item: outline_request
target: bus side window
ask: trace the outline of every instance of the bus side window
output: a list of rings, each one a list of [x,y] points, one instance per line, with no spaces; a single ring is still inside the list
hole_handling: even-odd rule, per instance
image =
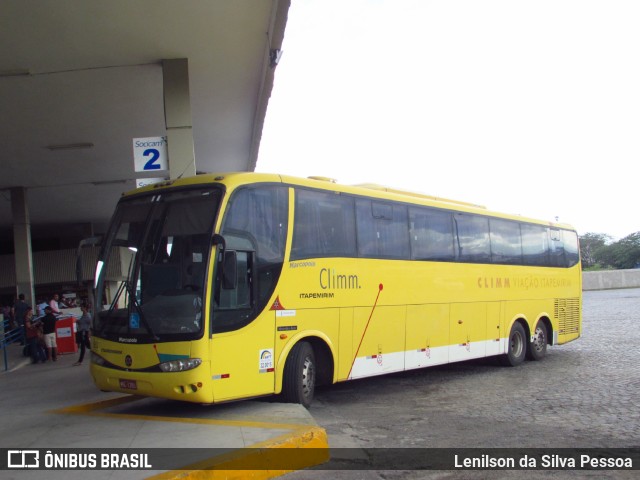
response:
[[[562,233],[563,245],[565,253],[565,266],[571,267],[577,264],[580,260],[579,248],[577,234],[572,231],[563,230]]]
[[[390,204],[362,199],[357,199],[356,204],[356,212],[358,239],[358,252],[360,257],[379,258],[410,259],[410,246],[408,216],[407,207],[403,205]]]
[[[489,234],[489,220],[487,217],[465,214],[456,214],[454,217],[457,231],[458,251],[458,260],[463,262],[480,263],[490,263],[491,257]]]
[[[549,266],[550,242],[546,227],[539,225],[521,224],[523,255],[523,264],[533,266]]]
[[[234,249],[247,249],[246,241],[250,242],[258,257],[259,262],[264,263],[282,262],[284,258],[284,251],[286,242],[288,193],[285,187],[275,186],[240,188],[232,196],[228,206],[221,233],[230,243],[226,247]]]
[[[566,265],[564,248],[562,240],[561,231],[557,229],[549,228],[550,246],[550,266],[557,267],[563,267]]]
[[[224,289],[218,283],[219,303],[211,302],[212,313],[211,332],[216,333],[238,330],[253,321],[266,304],[274,290],[278,280],[284,258],[288,221],[288,188],[277,185],[259,185],[237,189],[231,196],[220,233],[226,239],[226,248],[237,252],[237,284],[235,289]],[[200,257],[197,251],[193,254],[194,262],[199,261]]]
[[[451,213],[434,209],[421,207],[411,207],[409,210],[411,230],[411,243],[412,259],[417,260],[446,261],[452,261],[454,258],[454,245],[453,226]]]
[[[293,260],[318,257],[337,256],[352,257],[356,255],[355,238],[355,227],[353,199],[331,193],[297,189],[296,194],[294,227],[291,258]]]
[[[291,260],[306,258],[319,251],[319,247],[315,244],[317,241],[317,236],[313,235],[313,231],[314,215],[312,202],[307,202],[300,198],[300,193],[296,192],[295,214],[294,221],[293,237],[291,255]]]
[[[490,218],[490,225],[491,257],[493,263],[502,264],[512,264],[516,265],[521,264],[523,260],[520,224],[513,221],[494,218]]]

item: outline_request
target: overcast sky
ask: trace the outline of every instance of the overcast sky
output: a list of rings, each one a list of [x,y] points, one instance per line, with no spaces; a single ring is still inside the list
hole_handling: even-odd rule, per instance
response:
[[[640,1],[539,0],[467,1],[443,0],[292,0],[281,58],[268,110],[256,171],[304,176],[317,175],[331,177],[346,185],[369,182],[487,205],[490,209],[573,224],[580,232],[606,233],[618,239],[640,230],[640,168]]]

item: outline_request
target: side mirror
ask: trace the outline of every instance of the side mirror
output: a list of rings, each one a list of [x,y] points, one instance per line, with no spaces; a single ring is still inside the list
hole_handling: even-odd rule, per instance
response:
[[[237,266],[237,252],[233,250],[225,250],[223,254],[222,277],[222,288],[226,290],[233,290],[237,288],[238,279]]]
[[[102,237],[100,236],[95,236],[81,240],[78,246],[76,254],[76,278],[78,285],[85,285],[84,278],[83,251],[85,248],[97,246],[101,245]]]

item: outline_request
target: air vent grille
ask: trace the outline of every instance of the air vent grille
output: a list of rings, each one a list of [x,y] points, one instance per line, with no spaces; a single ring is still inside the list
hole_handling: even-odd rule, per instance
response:
[[[560,335],[567,334],[579,333],[580,329],[580,298],[561,298],[559,299],[555,299],[554,306],[554,315],[558,322]]]

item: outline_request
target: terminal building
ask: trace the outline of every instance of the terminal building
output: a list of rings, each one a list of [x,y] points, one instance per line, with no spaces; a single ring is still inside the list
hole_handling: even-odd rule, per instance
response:
[[[79,242],[85,238],[103,234],[121,193],[158,180],[195,175],[201,172],[252,171],[255,167],[263,125],[284,35],[290,0],[257,0],[180,2],[73,0],[44,1],[37,4],[15,0],[2,0],[0,14],[0,303],[10,306],[21,292],[32,305],[57,293],[73,302],[86,297],[94,274],[96,247],[85,249],[82,270],[78,276],[76,261]],[[122,274],[116,267],[108,275],[116,283]]]

